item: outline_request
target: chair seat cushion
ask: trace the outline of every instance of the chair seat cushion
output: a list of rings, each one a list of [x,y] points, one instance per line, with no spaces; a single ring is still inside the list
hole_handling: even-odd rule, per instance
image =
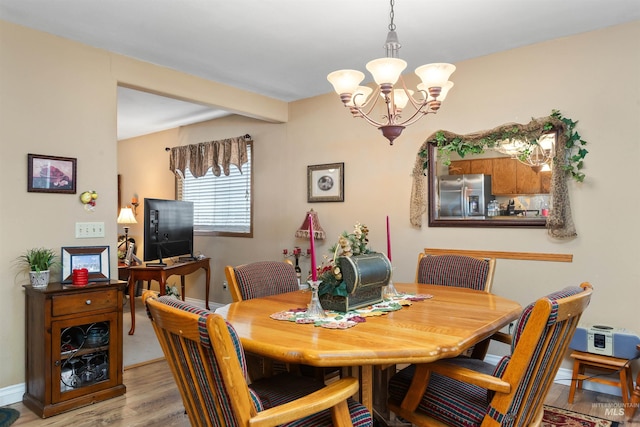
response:
[[[287,373],[283,373],[272,377],[259,380],[250,385],[250,389],[260,400],[263,409],[275,407],[305,396],[324,387],[323,383],[312,378]],[[333,426],[330,409],[327,409],[311,416],[289,423],[282,425],[289,427],[329,427]],[[365,427],[372,426],[372,419],[368,410],[362,405],[352,399],[348,399],[348,405],[354,427]]]
[[[446,424],[465,426],[479,426],[488,410],[487,390],[481,387],[464,383],[435,373],[430,377],[427,389],[416,411],[422,412]],[[400,403],[404,398],[411,383],[415,370],[415,366],[411,365],[392,376],[389,385],[389,395],[391,400]],[[460,357],[446,361],[451,363],[488,374],[494,372],[494,366],[476,359]]]

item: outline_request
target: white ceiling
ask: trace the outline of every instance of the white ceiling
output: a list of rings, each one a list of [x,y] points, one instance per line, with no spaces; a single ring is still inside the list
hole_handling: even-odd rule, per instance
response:
[[[363,70],[369,60],[384,56],[383,45],[388,31],[390,6],[387,0],[153,0],[0,0],[0,19],[12,22],[128,56],[285,101],[297,100],[333,91],[325,76],[336,69],[349,68]],[[394,20],[402,47],[399,55],[409,63],[409,69],[431,62],[456,62],[543,41],[640,19],[640,0],[396,0]],[[209,119],[225,113],[200,106],[121,88],[119,92],[118,137],[122,139]]]

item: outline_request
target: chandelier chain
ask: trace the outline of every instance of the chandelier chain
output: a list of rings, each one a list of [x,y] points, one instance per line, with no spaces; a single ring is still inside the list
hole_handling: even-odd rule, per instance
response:
[[[391,9],[390,12],[390,18],[389,31],[395,31],[396,27],[394,23],[394,6],[395,2],[394,0],[390,0]]]

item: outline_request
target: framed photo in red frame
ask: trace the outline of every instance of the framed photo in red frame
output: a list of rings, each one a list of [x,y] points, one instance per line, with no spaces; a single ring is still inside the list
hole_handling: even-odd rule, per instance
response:
[[[76,175],[77,159],[72,158],[34,154],[28,153],[28,174],[27,178],[28,184],[27,192],[59,193],[76,194]]]

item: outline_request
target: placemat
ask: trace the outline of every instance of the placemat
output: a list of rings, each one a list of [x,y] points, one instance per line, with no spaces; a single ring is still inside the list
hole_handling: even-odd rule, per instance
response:
[[[347,312],[339,312],[331,310],[325,310],[327,318],[321,318],[307,317],[306,312],[307,308],[295,308],[271,314],[270,318],[281,321],[287,321],[299,324],[312,324],[317,327],[321,327],[331,329],[347,329],[355,326],[359,323],[366,322],[366,317],[385,315],[390,312],[399,310],[404,306],[410,306],[413,302],[422,301],[433,298],[433,295],[427,294],[401,294],[390,301],[386,301],[358,309]]]

